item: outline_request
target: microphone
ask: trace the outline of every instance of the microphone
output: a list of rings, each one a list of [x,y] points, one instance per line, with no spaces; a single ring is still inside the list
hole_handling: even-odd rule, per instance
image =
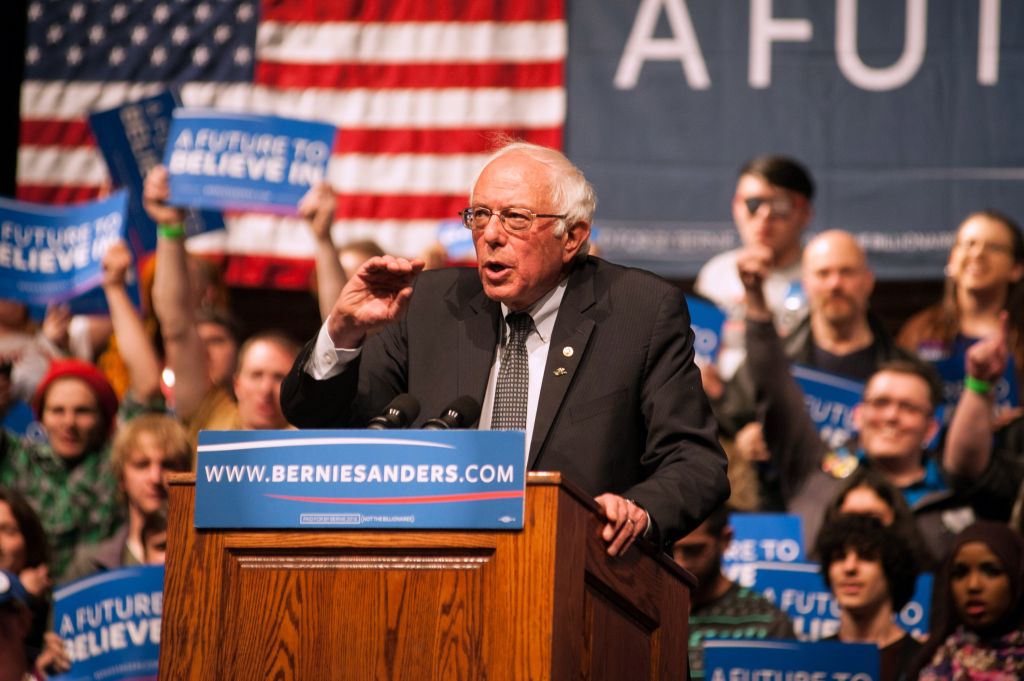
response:
[[[481,409],[480,404],[472,396],[464,395],[452,401],[441,413],[439,417],[428,420],[422,427],[426,430],[438,430],[470,428],[476,423],[480,415]]]
[[[420,406],[416,398],[409,394],[403,393],[394,398],[388,405],[381,414],[371,419],[367,425],[368,429],[380,430],[400,428],[406,428],[415,420],[420,411]]]

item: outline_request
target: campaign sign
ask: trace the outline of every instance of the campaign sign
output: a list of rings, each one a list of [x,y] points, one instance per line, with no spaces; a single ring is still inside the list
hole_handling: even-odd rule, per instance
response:
[[[833,449],[841,447],[851,439],[855,430],[852,417],[853,409],[862,399],[864,384],[841,376],[799,365],[793,365],[791,372],[804,394],[807,410],[821,437],[828,447]]]
[[[829,642],[808,643],[788,641],[710,640],[704,643],[705,678],[711,681],[773,681],[777,680],[808,681],[879,681],[880,657],[878,647],[872,644]]]
[[[123,236],[127,198],[126,192],[119,191],[104,199],[72,206],[49,206],[0,198],[0,298],[9,298],[34,306],[67,301],[98,286],[102,281],[101,261],[108,247]]]
[[[186,108],[174,110],[164,158],[170,174],[170,203],[174,205],[220,209],[259,210],[278,213],[295,214],[297,204],[311,186],[326,179],[328,165],[335,136],[335,127],[328,124],[249,114],[225,113],[212,110]]]
[[[475,248],[473,240],[473,232],[465,227],[460,219],[445,220],[439,224],[437,234],[438,241],[445,249],[449,261],[475,260]]]
[[[463,430],[441,431],[306,430],[300,431],[204,431],[199,434],[195,526],[201,528],[523,529],[526,449],[524,432]]]
[[[169,90],[155,96],[131,102],[115,108],[90,114],[89,123],[105,161],[113,184],[117,187],[126,187],[130,192],[126,238],[137,260],[145,254],[153,252],[156,246],[156,225],[144,210],[142,199],[144,177],[152,168],[161,163],[170,126],[172,113],[180,104],[176,96]],[[191,235],[224,227],[223,217],[219,212],[189,210],[186,214],[185,226],[187,234]]]
[[[687,295],[685,299],[690,313],[691,327],[695,335],[694,345],[695,359],[700,366],[714,365],[721,342],[722,328],[726,318],[725,312],[706,299],[697,296]]]
[[[65,648],[72,661],[71,671],[50,678],[66,681],[89,681],[102,678],[106,681],[156,679],[160,644],[164,573],[163,565],[139,566],[109,571],[69,583],[54,593],[54,627],[64,641]]]
[[[771,513],[732,513],[729,521],[733,531],[733,539],[723,557],[723,570],[728,577],[746,587],[750,587],[754,584],[756,565],[760,563],[788,563],[805,561],[801,518],[793,514]]]
[[[770,600],[790,618],[793,623],[795,632],[801,640],[815,641],[835,634],[839,627],[839,607],[825,583],[819,565],[815,563],[793,564],[762,564],[756,564],[755,580],[753,588]],[[927,633],[933,578],[930,573],[923,573],[917,578],[913,598],[899,613],[897,621],[905,629],[918,637]]]

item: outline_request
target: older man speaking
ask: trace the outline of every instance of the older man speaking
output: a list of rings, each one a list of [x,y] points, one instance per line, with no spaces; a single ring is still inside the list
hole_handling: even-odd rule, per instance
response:
[[[666,546],[696,526],[728,495],[725,459],[717,442],[716,428],[693,361],[693,337],[682,292],[650,273],[613,265],[586,255],[596,198],[584,175],[558,151],[516,142],[496,152],[478,175],[462,220],[474,237],[478,268],[422,272],[423,262],[387,256],[370,259],[346,284],[319,334],[301,354],[282,388],[282,406],[289,421],[299,427],[362,427],[397,395],[408,392],[421,401],[423,418],[438,415],[455,396],[471,395],[482,404],[481,428],[525,430],[529,444],[528,468],[559,471],[596,498],[608,519],[601,533],[612,556],[623,552],[641,535]]]

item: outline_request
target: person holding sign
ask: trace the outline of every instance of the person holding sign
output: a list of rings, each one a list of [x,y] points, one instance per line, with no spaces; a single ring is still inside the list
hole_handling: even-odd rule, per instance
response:
[[[823,578],[839,606],[840,625],[837,635],[823,640],[836,640],[846,643],[873,643],[879,647],[881,668],[879,681],[897,681],[912,664],[922,646],[896,622],[896,614],[912,599],[918,570],[913,554],[905,550],[905,538],[892,527],[885,527],[874,517],[852,514],[841,516],[823,527],[818,537],[816,551],[820,558]]]
[[[607,519],[601,534],[611,555],[619,555],[643,535],[665,546],[695,527],[728,496],[725,458],[717,442],[717,430],[693,360],[693,337],[682,291],[649,273],[623,268],[586,255],[596,197],[580,170],[557,150],[516,142],[495,152],[473,184],[469,206],[461,215],[474,240],[479,268],[423,271],[423,261],[387,256],[370,259],[349,279],[318,336],[308,344],[282,386],[282,404],[289,421],[300,428],[362,427],[400,393],[410,393],[421,403],[418,425],[442,412],[457,396],[468,395],[482,405],[480,427],[526,431],[529,469],[559,471],[597,499]],[[520,368],[509,391],[523,396],[523,400],[499,399],[497,385],[503,361]]]
[[[941,400],[941,392],[931,368],[917,361],[897,360],[881,364],[867,381],[862,399],[852,413],[859,438],[847,452],[828,452],[804,406],[804,397],[792,374],[760,289],[767,265],[762,257],[741,258],[738,269],[747,291],[747,337],[748,365],[765,402],[764,429],[772,459],[780,472],[780,487],[788,510],[802,517],[808,545],[812,545],[821,523],[822,511],[843,486],[842,478],[863,464],[878,470],[902,492],[912,510],[919,529],[932,556],[944,556],[955,534],[975,519],[972,504],[999,491],[998,471],[990,466],[979,476],[960,478],[943,471],[941,459],[926,451],[939,426],[934,413]],[[848,465],[835,465],[838,458]]]
[[[160,323],[169,364],[175,374],[174,397],[177,415],[187,425],[191,440],[195,442],[199,430],[248,430],[286,428],[287,423],[280,409],[279,392],[280,384],[298,353],[298,345],[282,332],[266,331],[249,338],[238,352],[238,366],[233,378],[233,395],[211,380],[207,357],[199,330],[197,312],[190,303],[187,251],[185,246],[184,209],[166,204],[170,194],[167,169],[157,165],[145,178],[143,203],[148,214],[158,225],[156,278],[153,295],[154,308]],[[329,225],[333,218],[333,192],[320,186],[307,192],[302,205],[303,214]]]
[[[937,585],[937,607],[933,611],[929,640],[920,659],[920,674],[909,676],[922,681],[937,681],[949,679],[976,681],[1016,681],[1024,677],[1024,539],[1003,523],[979,522],[964,530],[957,538]]]

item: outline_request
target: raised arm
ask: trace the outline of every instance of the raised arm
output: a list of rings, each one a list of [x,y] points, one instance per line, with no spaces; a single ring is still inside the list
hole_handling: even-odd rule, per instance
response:
[[[1001,331],[993,336],[978,341],[968,349],[965,359],[965,385],[962,391],[947,433],[942,462],[944,470],[951,475],[967,479],[979,478],[987,469],[992,459],[993,442],[994,406],[991,386],[1003,376],[1008,359],[1007,326],[1007,314],[1004,310],[1001,314]]]
[[[318,303],[321,319],[325,322],[347,279],[346,274],[339,260],[337,251],[330,233],[336,206],[336,198],[334,190],[329,184],[322,182],[308,191],[298,205],[299,213],[307,220],[314,239],[314,258],[316,271]]]
[[[186,421],[192,417],[211,386],[205,352],[195,326],[195,311],[191,300],[184,235],[184,210],[166,204],[169,195],[168,174],[164,166],[156,166],[146,177],[144,187],[144,205],[148,215],[159,224],[156,257],[156,268],[153,292],[154,311],[160,323],[167,361],[175,376],[174,391],[175,408],[179,417]]]
[[[763,293],[763,285],[770,268],[770,250],[759,246],[746,249],[737,259],[737,270],[746,293],[746,363],[753,380],[764,400],[763,437],[771,459],[780,470],[783,494],[788,501],[801,489],[813,471],[819,469],[824,446],[805,408],[803,394],[790,371],[790,362],[784,352]]]
[[[102,261],[103,273],[102,287],[107,301],[112,325],[118,341],[118,350],[126,365],[129,375],[129,391],[138,402],[147,403],[160,395],[160,362],[156,352],[132,303],[125,287],[126,275],[132,262],[131,252],[123,241],[119,241],[109,248]]]

